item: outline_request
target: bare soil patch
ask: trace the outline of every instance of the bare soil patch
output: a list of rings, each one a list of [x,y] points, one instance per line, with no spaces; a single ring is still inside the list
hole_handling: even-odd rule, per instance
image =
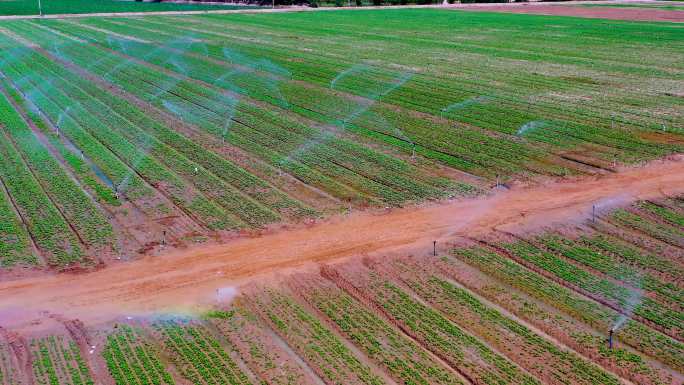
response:
[[[459,10],[500,12],[530,14],[562,16],[569,16],[589,18],[598,18],[616,20],[653,21],[684,22],[684,11],[660,9],[654,8],[630,8],[608,7],[585,7],[574,5],[540,4],[530,3],[524,3],[519,5],[492,5],[473,7],[458,7]]]

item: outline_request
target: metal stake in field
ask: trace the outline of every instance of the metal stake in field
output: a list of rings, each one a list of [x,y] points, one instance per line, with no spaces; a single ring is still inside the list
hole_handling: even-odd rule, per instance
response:
[[[592,205],[592,223],[595,223],[596,211],[596,206],[594,205]]]
[[[436,245],[437,241],[435,241],[437,240],[433,241],[433,256],[434,256],[438,255],[436,253]]]

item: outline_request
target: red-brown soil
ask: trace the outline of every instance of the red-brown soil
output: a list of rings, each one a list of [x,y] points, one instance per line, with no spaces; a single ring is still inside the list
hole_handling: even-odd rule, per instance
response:
[[[149,256],[133,262],[116,264],[97,271],[79,274],[56,274],[23,278],[0,283],[0,325],[21,328],[40,328],[39,320],[47,314],[58,314],[70,319],[78,318],[89,324],[108,321],[120,317],[162,312],[192,311],[213,304],[223,291],[219,290],[290,269],[311,267],[319,263],[359,256],[425,254],[432,252],[433,241],[438,240],[438,248],[446,248],[446,242],[464,236],[479,236],[497,229],[509,231],[535,231],[554,224],[585,220],[591,215],[592,204],[602,209],[625,204],[637,199],[653,199],[668,195],[684,193],[684,157],[673,157],[672,159],[597,177],[550,182],[532,187],[514,187],[510,190],[499,191],[478,199],[460,200],[382,212],[362,212],[332,218],[320,223],[281,229],[257,236],[240,238],[218,245],[209,245],[177,251],[161,256]]]
[[[531,14],[596,18],[615,20],[654,21],[684,22],[684,11],[660,9],[654,8],[645,8],[603,7],[584,7],[575,5],[542,4],[534,3],[523,3],[521,4],[491,5],[472,7],[458,7],[459,10],[482,11]]]

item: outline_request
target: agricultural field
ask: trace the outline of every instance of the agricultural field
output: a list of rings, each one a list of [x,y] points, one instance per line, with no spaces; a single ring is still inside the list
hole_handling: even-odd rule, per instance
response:
[[[376,10],[45,18],[0,21],[0,385],[402,385],[684,385],[684,33],[677,23],[618,21],[425,8]],[[162,6],[121,2],[116,6]]]
[[[475,196],[507,183],[532,183],[547,178],[606,174],[622,167],[682,152],[684,137],[680,74],[684,50],[676,25],[613,22],[609,31],[598,21],[429,10],[389,10],[322,13],[314,20],[305,13],[98,18],[5,21],[0,26],[0,111],[3,117],[1,208],[8,245],[3,247],[2,266],[40,266],[61,269],[85,268],[116,259],[131,259],[142,253],[230,237],[239,231],[262,229],[281,223],[299,223],[358,209],[404,206],[422,202]],[[535,49],[536,34],[553,27],[544,50]],[[633,54],[638,49],[649,49],[648,58]]]
[[[323,266],[313,272],[300,272],[243,287],[230,301],[216,301],[211,309],[197,316],[167,313],[150,316],[126,317],[108,325],[85,328],[77,322],[61,319],[63,332],[26,340],[4,331],[0,343],[0,369],[2,384],[22,384],[23,378],[49,385],[108,383],[119,385],[146,384],[519,384],[681,384],[684,379],[684,346],[682,342],[683,251],[645,231],[656,225],[680,230],[684,212],[684,197],[654,201],[640,201],[625,209],[605,210],[591,221],[526,235],[498,232],[485,237],[464,239],[439,255],[371,258]],[[619,220],[624,211],[633,214],[645,225],[641,230]],[[613,330],[612,347],[607,343],[608,330]]]

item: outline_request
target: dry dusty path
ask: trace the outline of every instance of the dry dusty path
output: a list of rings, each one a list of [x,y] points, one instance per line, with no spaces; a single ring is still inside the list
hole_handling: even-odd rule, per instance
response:
[[[651,21],[676,22],[680,23],[684,22],[684,11],[653,8],[642,8],[634,7],[632,8],[620,7],[621,2],[614,3],[616,7],[603,6],[601,7],[584,7],[577,3],[569,3],[555,4],[545,3],[524,3],[502,4],[489,4],[478,7],[462,7],[461,10],[498,12],[541,15],[558,16],[567,16],[587,18],[596,18],[614,20]],[[674,2],[670,5],[682,5],[682,2]],[[603,2],[593,3],[589,2],[585,4],[600,4]]]
[[[220,245],[202,246],[157,257],[149,257],[83,274],[57,274],[26,278],[0,283],[0,325],[22,328],[48,314],[59,314],[69,318],[78,318],[88,323],[107,322],[117,317],[162,312],[191,311],[215,301],[218,289],[257,279],[267,279],[269,274],[362,255],[386,255],[431,252],[433,239],[445,247],[446,241],[463,235],[476,236],[496,228],[522,231],[539,229],[552,224],[584,220],[590,215],[593,204],[600,210],[613,205],[626,204],[636,199],[684,193],[684,158],[680,157],[666,161],[658,161],[645,166],[589,179],[559,181],[531,187],[498,192],[482,198],[395,210],[381,213],[360,212],[352,215],[336,217],[317,224],[284,229],[256,237],[242,238]],[[221,290],[222,295],[232,290]]]

